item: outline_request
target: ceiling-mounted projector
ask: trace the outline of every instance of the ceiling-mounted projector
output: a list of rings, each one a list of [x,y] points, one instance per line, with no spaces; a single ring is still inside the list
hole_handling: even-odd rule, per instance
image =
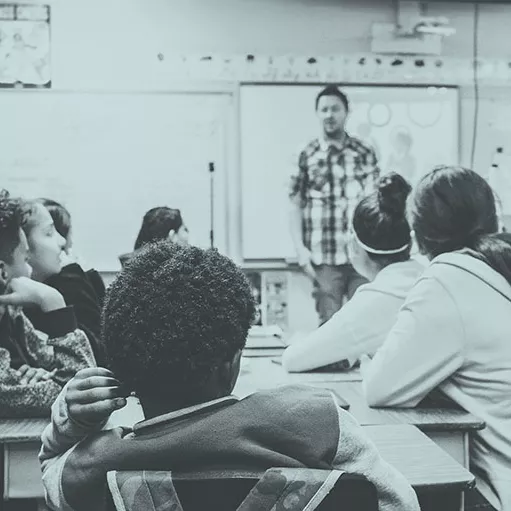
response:
[[[442,17],[425,16],[422,2],[417,1],[403,0],[397,0],[396,34],[403,36],[413,36],[419,34],[434,34],[444,36],[449,36],[455,33],[454,27],[450,26],[448,18]]]

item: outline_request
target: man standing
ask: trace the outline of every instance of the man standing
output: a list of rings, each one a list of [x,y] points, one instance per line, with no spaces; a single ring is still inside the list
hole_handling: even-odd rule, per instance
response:
[[[328,85],[316,96],[316,112],[322,128],[322,135],[310,142],[300,154],[297,174],[292,175],[290,184],[291,214],[291,231],[301,269],[314,280],[314,293],[320,324],[326,322],[342,305],[345,298],[349,299],[360,285],[366,281],[352,268],[347,255],[347,239],[352,213],[359,200],[373,190],[380,172],[374,150],[345,132],[345,123],[349,109],[348,98],[336,86]]]

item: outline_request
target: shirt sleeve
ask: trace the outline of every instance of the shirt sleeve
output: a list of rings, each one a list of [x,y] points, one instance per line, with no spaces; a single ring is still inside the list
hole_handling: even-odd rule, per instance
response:
[[[373,406],[414,407],[429,393],[460,368],[464,359],[465,332],[458,308],[450,293],[434,278],[422,278],[413,288],[398,315],[397,321],[384,343],[370,362],[362,365],[363,386],[368,404]]]
[[[339,441],[336,455],[333,462],[333,468],[365,476],[374,486],[376,490],[381,511],[420,511],[417,496],[411,486],[402,474],[382,458],[377,448],[351,414],[337,407],[339,420]]]
[[[21,383],[21,377],[15,369],[11,368],[11,359],[9,351],[0,347],[0,416],[8,418],[25,417],[43,417],[49,415],[51,405],[62,388],[56,381],[50,380],[29,385]]]
[[[39,455],[39,460],[41,464],[43,483],[46,501],[51,509],[70,511],[71,507],[67,503],[61,490],[62,473],[67,459],[76,444],[88,435],[104,428],[107,421],[101,423],[88,425],[78,423],[70,418],[65,400],[66,387],[64,387],[56,399],[52,407],[51,422],[45,429],[41,437],[42,445]]]
[[[364,194],[367,195],[375,190],[378,181],[380,177],[380,170],[374,149],[370,149],[366,159],[365,167],[364,188]]]
[[[294,199],[298,198],[298,199],[302,205],[305,198],[306,185],[307,181],[307,156],[304,150],[299,155],[298,163],[298,167],[297,172],[293,173],[290,177],[289,186],[289,198]]]
[[[345,360],[352,362],[357,361],[362,354],[368,353],[373,354],[382,343],[393,323],[376,292],[360,288],[346,305],[332,316],[327,322],[311,333],[302,341],[292,345],[285,350],[282,359],[283,367],[290,372],[298,372],[310,370]],[[372,321],[367,321],[368,311],[372,311],[373,316]]]
[[[22,314],[25,335],[28,348],[35,358],[34,367],[42,367],[50,371],[56,369],[56,373],[53,379],[62,386],[81,369],[96,366],[95,358],[89,340],[82,330],[77,329],[72,306],[50,312],[53,316],[52,326],[47,328],[48,335],[35,329],[29,320]],[[59,314],[58,321],[56,314]]]

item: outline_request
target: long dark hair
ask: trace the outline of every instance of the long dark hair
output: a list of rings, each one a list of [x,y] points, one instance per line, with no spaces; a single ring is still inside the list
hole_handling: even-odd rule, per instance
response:
[[[482,260],[499,273],[511,284],[511,237],[498,233],[498,219],[495,195],[487,181],[474,171],[466,168],[455,166],[439,166],[424,176],[418,183],[410,209],[412,224],[420,250],[431,258],[446,253],[468,248],[474,256]]]
[[[390,250],[396,250],[402,247],[408,247],[394,254],[375,254],[368,251],[369,257],[383,267],[396,262],[406,261],[410,258],[411,242],[410,227],[406,217],[406,206],[407,198],[411,190],[410,184],[400,175],[396,173],[390,173],[381,177],[376,191],[361,200],[355,209],[353,217],[353,228],[357,237],[363,244],[372,249],[381,251]]]
[[[136,250],[149,243],[167,238],[171,230],[175,230],[176,234],[183,224],[180,210],[167,207],[155,207],[146,212],[143,218],[142,225],[133,248]]]
[[[71,227],[71,216],[68,210],[61,204],[51,199],[45,198],[39,198],[36,202],[41,204],[47,209],[51,216],[54,223],[55,228],[60,235],[67,241]]]

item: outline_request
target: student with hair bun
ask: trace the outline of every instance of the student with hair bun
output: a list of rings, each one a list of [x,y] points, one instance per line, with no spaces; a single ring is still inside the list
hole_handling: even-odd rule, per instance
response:
[[[474,171],[459,167],[441,166],[420,179],[410,206],[411,221],[419,248],[432,261],[410,292],[387,338],[372,360],[361,364],[367,401],[372,406],[413,407],[422,401],[432,390],[436,389],[485,422],[487,427],[472,434],[470,445],[471,470],[477,478],[478,492],[468,492],[466,509],[495,509],[501,511],[511,511],[511,235],[498,232],[498,221],[494,193],[486,181]]]
[[[358,289],[350,301],[328,321],[304,339],[290,346],[283,354],[283,365],[290,372],[305,371],[340,362],[342,368],[354,363],[364,354],[374,354],[381,345],[394,323],[407,294],[419,276],[423,268],[419,262],[410,258],[411,244],[410,227],[406,218],[406,203],[411,187],[403,177],[394,172],[380,178],[377,190],[360,201],[354,210],[349,248],[350,260],[356,271],[370,281]]]

